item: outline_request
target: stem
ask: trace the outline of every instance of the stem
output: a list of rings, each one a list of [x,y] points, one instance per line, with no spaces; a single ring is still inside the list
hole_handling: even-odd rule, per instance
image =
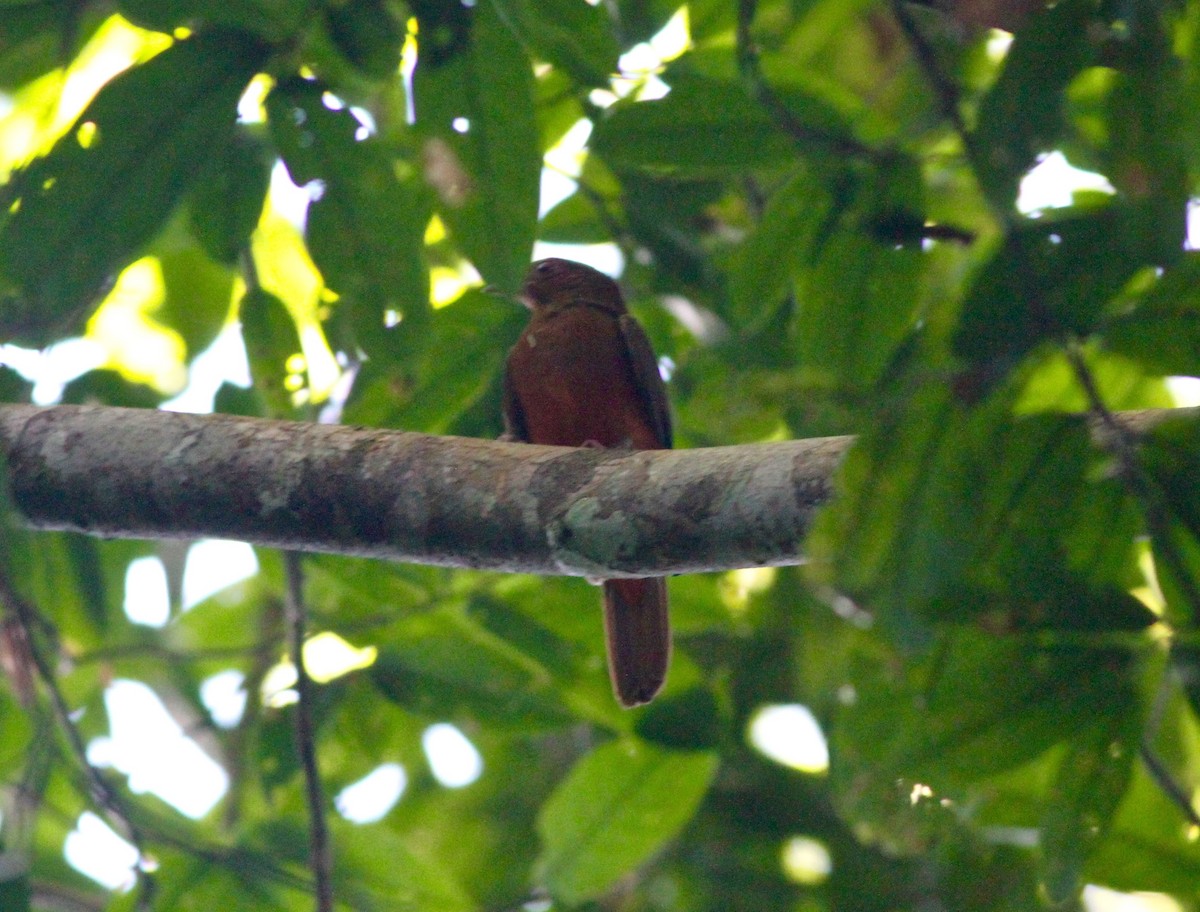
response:
[[[880,158],[882,153],[851,138],[817,128],[800,120],[773,90],[764,77],[757,48],[752,37],[751,30],[757,7],[757,0],[738,0],[737,53],[739,70],[751,97],[764,107],[774,120],[777,126],[790,136],[799,146],[816,147],[833,154],[874,160]]]
[[[1147,744],[1143,743],[1140,747],[1140,756],[1151,776],[1159,787],[1182,812],[1189,823],[1193,827],[1200,828],[1200,817],[1185,790],[1176,782],[1161,760]]]
[[[104,778],[89,760],[83,739],[71,716],[71,711],[58,684],[50,661],[40,647],[35,629],[52,629],[44,617],[12,587],[6,575],[0,571],[0,603],[19,627],[24,656],[14,658],[28,660],[49,697],[55,718],[67,741],[69,747],[84,775],[92,801],[112,826],[133,845],[138,855],[137,878],[141,888],[136,903],[137,910],[148,910],[153,906],[154,880],[142,863],[146,857],[145,840],[139,828],[134,824],[121,796]]]
[[[960,141],[977,181],[983,170],[980,166],[985,152],[979,148],[962,115],[958,86],[943,72],[935,50],[905,6],[905,0],[891,0],[892,13],[911,47],[914,57],[933,93],[942,116],[949,122]],[[1012,219],[1003,209],[992,204],[993,214],[1004,224],[1008,224]],[[988,198],[985,190],[984,197]]]
[[[1133,494],[1142,502],[1156,552],[1173,573],[1175,581],[1182,591],[1193,621],[1200,618],[1200,589],[1191,577],[1186,560],[1176,547],[1170,535],[1169,508],[1165,506],[1155,483],[1142,467],[1137,457],[1137,438],[1135,432],[1123,424],[1104,403],[1094,379],[1085,361],[1078,341],[1070,340],[1066,347],[1067,358],[1088,400],[1090,408],[1103,433],[1100,438],[1117,460],[1121,474]]]
[[[315,732],[312,714],[312,682],[308,675],[303,656],[305,633],[305,611],[303,597],[303,573],[300,555],[293,552],[284,552],[287,587],[285,610],[291,653],[297,676],[296,686],[298,697],[295,714],[295,738],[305,782],[305,790],[310,822],[310,863],[314,874],[317,912],[332,912],[334,903],[332,880],[332,855],[327,826],[324,798],[315,751]]]

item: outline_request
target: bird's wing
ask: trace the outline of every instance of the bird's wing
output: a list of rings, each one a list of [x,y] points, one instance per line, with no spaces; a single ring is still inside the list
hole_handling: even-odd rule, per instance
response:
[[[665,448],[673,447],[673,436],[670,412],[665,385],[659,372],[658,363],[651,345],[640,324],[630,314],[622,314],[618,322],[632,369],[637,389],[660,444]]]
[[[516,442],[529,442],[529,435],[525,420],[524,412],[513,385],[510,369],[506,362],[503,376],[502,395],[502,413],[504,429],[501,439]]]

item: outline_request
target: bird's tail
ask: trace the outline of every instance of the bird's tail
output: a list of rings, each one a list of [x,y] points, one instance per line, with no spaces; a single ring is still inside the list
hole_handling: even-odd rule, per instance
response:
[[[666,583],[663,577],[609,580],[603,584],[605,628],[610,675],[617,698],[624,707],[632,707],[649,702],[659,691],[666,676],[671,650]]]

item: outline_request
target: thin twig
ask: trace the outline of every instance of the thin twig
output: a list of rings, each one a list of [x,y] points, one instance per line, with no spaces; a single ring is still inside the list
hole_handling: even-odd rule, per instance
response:
[[[70,657],[72,665],[81,666],[98,662],[118,661],[123,659],[143,657],[158,658],[170,663],[184,663],[231,659],[239,659],[257,655],[264,647],[275,645],[270,643],[250,643],[240,646],[200,648],[189,650],[175,650],[158,643],[129,643],[99,648]]]
[[[906,7],[905,0],[891,0],[891,9],[912,50],[915,59],[934,95],[940,112],[949,123],[958,137],[976,178],[984,172],[983,151],[979,146],[963,118],[958,87],[944,72],[938,59],[936,51]],[[1004,211],[997,210],[993,212],[1002,222],[1010,220]]]
[[[138,910],[150,909],[153,903],[154,879],[142,863],[146,857],[145,840],[138,826],[134,824],[121,796],[103,777],[87,756],[87,750],[49,661],[42,651],[34,628],[46,629],[48,623],[41,613],[12,587],[6,575],[0,572],[0,603],[23,629],[26,654],[49,697],[56,719],[85,778],[92,800],[108,820],[133,846],[138,855],[137,878],[141,887],[137,900]]]
[[[1200,597],[1191,579],[1182,556],[1177,553],[1167,533],[1165,509],[1153,483],[1137,460],[1137,441],[1132,431],[1122,425],[1104,403],[1094,378],[1085,360],[1079,342],[1070,339],[1066,348],[1069,363],[1088,400],[1092,413],[1103,429],[1103,435],[1120,466],[1121,475],[1143,504],[1162,559],[1171,565],[1178,583],[1191,603],[1193,618],[1200,609]],[[1177,782],[1149,745],[1144,740],[1140,747],[1140,755],[1150,775],[1170,800],[1179,807],[1191,826],[1200,828],[1200,818],[1189,796]],[[1157,728],[1158,719],[1152,718],[1148,724],[1148,733]]]
[[[1105,405],[1077,340],[1070,340],[1066,347],[1067,358],[1088,400],[1090,409],[1103,432],[1101,439],[1105,441],[1119,464],[1121,476],[1129,486],[1133,494],[1141,500],[1157,552],[1173,572],[1174,578],[1188,604],[1193,620],[1200,619],[1200,590],[1192,578],[1186,560],[1178,551],[1169,532],[1169,510],[1163,503],[1154,481],[1143,469],[1137,457],[1137,438],[1134,432],[1122,424]]]
[[[958,88],[943,72],[934,49],[904,5],[905,0],[892,0],[891,5],[893,14],[912,49],[915,58],[936,98],[939,110],[944,118],[948,120],[970,154],[972,150],[972,140],[961,112]]]
[[[177,817],[167,818],[140,808],[140,826],[149,841],[201,861],[208,867],[219,867],[238,876],[250,876],[305,894],[312,893],[312,881],[262,849],[246,849],[205,840],[193,831],[185,831]],[[78,814],[57,805],[51,800],[44,800],[43,811],[61,826],[71,828]],[[0,783],[0,787],[20,795],[29,793],[26,787],[20,783]]]
[[[576,182],[577,190],[593,207],[599,220],[627,259],[632,261],[635,257],[636,241],[627,227],[614,215],[609,206],[609,201],[580,176],[572,179]]]
[[[246,699],[244,710],[238,723],[230,733],[224,754],[230,771],[230,787],[224,808],[224,824],[231,831],[236,831],[243,809],[244,799],[251,777],[247,774],[253,761],[253,746],[260,728],[263,707],[260,699]],[[259,643],[253,655],[241,688],[248,695],[261,694],[264,681],[270,669],[278,660],[277,645],[283,637],[284,613],[282,604],[276,599],[269,599],[263,605],[258,617]]]
[[[737,55],[740,74],[751,96],[763,106],[778,126],[802,147],[817,147],[834,154],[858,158],[877,159],[885,154],[852,138],[819,128],[800,120],[767,83],[763,73],[757,47],[751,34],[758,0],[738,0]]]
[[[1200,828],[1200,816],[1193,805],[1190,797],[1176,781],[1159,758],[1147,744],[1143,743],[1140,746],[1140,755],[1149,773],[1156,783],[1171,800],[1183,813],[1189,824],[1193,827]]]
[[[298,699],[295,709],[295,732],[296,744],[305,781],[305,789],[310,821],[310,863],[314,874],[317,912],[332,912],[334,903],[332,880],[332,855],[326,818],[324,798],[315,752],[315,732],[312,714],[312,682],[308,675],[303,656],[305,633],[305,613],[303,595],[303,573],[300,556],[293,552],[284,552],[287,587],[285,606],[291,653],[297,676],[296,687]]]

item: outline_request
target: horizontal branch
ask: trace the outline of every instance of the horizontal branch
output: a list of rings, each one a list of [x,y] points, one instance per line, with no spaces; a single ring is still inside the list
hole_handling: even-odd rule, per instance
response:
[[[0,451],[7,457],[13,500],[33,528],[77,531],[111,538],[232,538],[258,545],[447,566],[548,574],[610,576],[678,573],[800,563],[802,542],[815,510],[830,497],[833,472],[852,442],[850,436],[680,451],[633,451],[559,448],[374,429],[94,406],[0,406]],[[1136,427],[1167,413],[1146,411],[1122,418]]]

